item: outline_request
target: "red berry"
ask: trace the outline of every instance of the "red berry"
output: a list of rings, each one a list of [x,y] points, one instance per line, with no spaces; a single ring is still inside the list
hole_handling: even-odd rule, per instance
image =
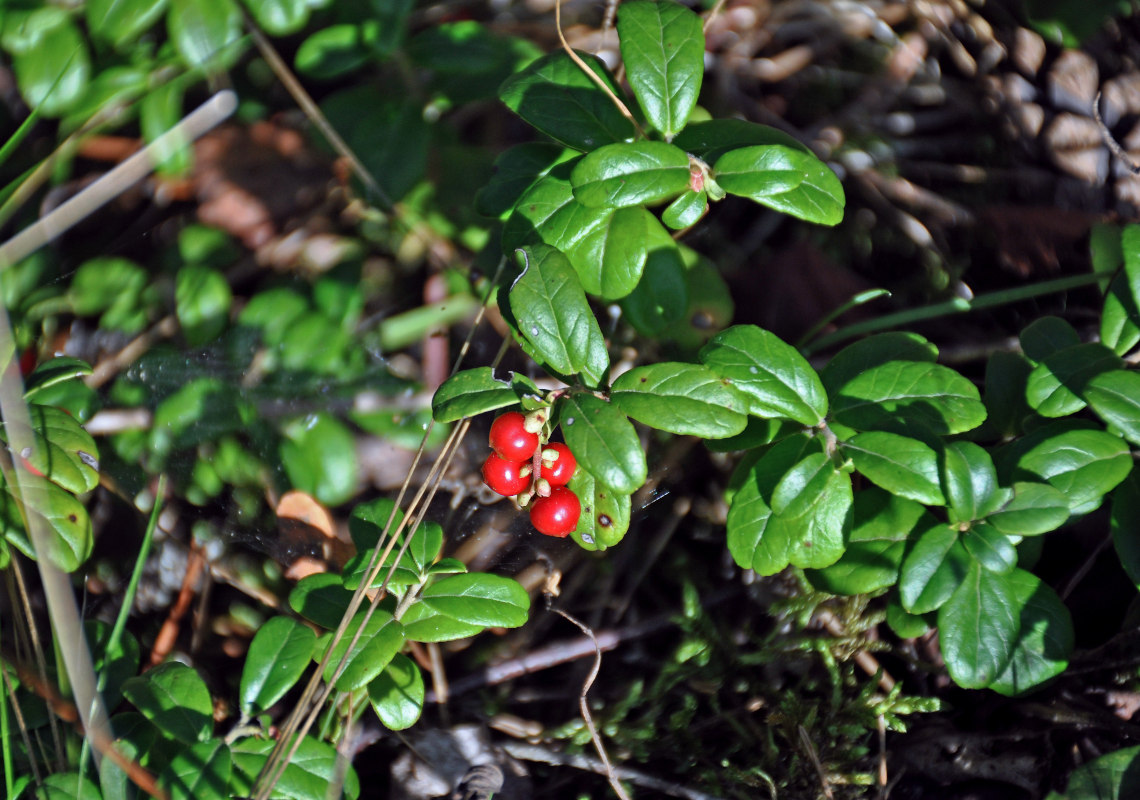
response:
[[[574,475],[576,468],[576,459],[570,450],[564,443],[548,443],[543,449],[543,461],[540,472],[540,477],[545,479],[553,486],[562,486],[567,484]],[[555,450],[556,456],[549,465],[545,454],[550,450]]]
[[[508,461],[493,453],[483,463],[482,472],[484,483],[497,493],[504,496],[514,496],[524,491],[530,486],[532,475],[529,462],[518,462]]]
[[[533,502],[530,512],[531,522],[539,532],[549,536],[564,537],[576,529],[581,511],[581,506],[577,495],[570,489],[563,487],[555,487],[549,497],[539,497]]]
[[[508,461],[522,462],[531,459],[538,446],[539,440],[538,434],[527,431],[524,426],[524,416],[518,412],[507,412],[495,419],[490,429],[489,440],[490,446],[499,456]]]

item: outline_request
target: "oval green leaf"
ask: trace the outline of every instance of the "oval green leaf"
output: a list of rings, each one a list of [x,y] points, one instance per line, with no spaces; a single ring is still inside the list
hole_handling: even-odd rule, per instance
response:
[[[645,455],[635,429],[623,413],[613,405],[588,394],[580,393],[564,397],[559,404],[559,417],[565,441],[577,457],[578,463],[604,484],[620,494],[631,494],[645,482],[647,475]]]
[[[806,221],[826,225],[835,225],[842,219],[845,199],[841,183],[832,170],[814,155],[799,149],[778,145],[763,145],[732,150],[717,159],[714,168],[714,179],[724,191],[751,199],[756,202]]]
[[[608,356],[601,362],[597,355],[597,344],[603,340],[600,328],[588,304],[577,275],[564,255],[550,246],[533,245],[518,252],[523,263],[523,273],[516,279],[509,292],[509,309],[521,335],[541,360],[562,375],[573,375],[588,369],[591,373],[604,372],[608,367]]]
[[[1032,482],[1018,482],[1013,485],[1013,497],[999,509],[988,515],[985,520],[996,529],[1010,536],[1034,536],[1057,529],[1067,521],[1070,513],[1068,501],[1064,494],[1048,484]]]
[[[1082,397],[1086,384],[1093,378],[1109,370],[1117,370],[1124,364],[1119,356],[1100,343],[1085,343],[1066,348],[1050,354],[1033,369],[1027,382],[1026,397],[1029,405],[1041,415],[1047,417],[1062,417],[1075,413],[1085,407],[1085,401]]]
[[[179,662],[166,662],[139,676],[126,681],[123,686],[123,694],[149,720],[162,732],[187,745],[203,742],[209,737],[213,727],[213,706],[209,691],[205,683],[193,668]]]
[[[541,397],[541,391],[527,376],[512,372],[509,381],[495,378],[491,367],[479,367],[459,372],[447,379],[437,390],[432,399],[433,418],[438,422],[451,422],[520,403],[524,397]]]
[[[941,649],[951,678],[962,688],[984,688],[993,682],[1009,663],[1020,632],[1021,610],[1015,585],[1008,576],[996,575],[974,562],[959,587],[939,610],[938,623]]]
[[[972,561],[959,540],[959,533],[953,527],[939,523],[921,532],[903,560],[899,580],[900,599],[905,610],[913,614],[924,614],[939,608],[957,589],[966,575]]]
[[[580,465],[568,485],[578,496],[581,503],[581,512],[577,529],[570,534],[584,550],[597,551],[604,550],[619,543],[628,530],[631,516],[631,495],[616,492],[595,479],[589,471]]]
[[[1009,537],[986,523],[979,523],[972,527],[962,535],[962,544],[970,555],[989,572],[999,574],[1008,573],[1017,563],[1018,553]]]
[[[168,33],[177,50],[187,65],[193,68],[206,68],[212,71],[221,66],[217,62],[240,40],[242,23],[241,11],[232,0],[171,0],[167,21]]]
[[[530,605],[530,601],[526,591],[518,582],[510,578],[486,573],[470,573],[448,577],[435,582],[422,592],[420,601],[430,608],[453,619],[474,625],[512,628],[522,626],[526,622]]]
[[[213,739],[197,743],[175,755],[168,766],[159,777],[159,784],[167,788],[171,800],[227,800],[232,796],[229,787],[232,769],[231,754],[225,741],[221,739]]]
[[[892,433],[875,431],[858,434],[842,444],[843,451],[852,459],[856,470],[878,486],[896,495],[930,505],[945,505],[946,501],[940,486],[937,454],[932,448],[918,440]]]
[[[689,187],[689,158],[683,150],[663,142],[640,141],[606,145],[588,154],[575,165],[570,177],[575,199],[587,207],[623,207],[658,203],[678,196]]]
[[[630,86],[650,125],[670,140],[684,128],[696,104],[703,77],[705,44],[702,20],[694,12],[679,3],[638,1],[623,4],[619,10],[617,22],[621,53]]]
[[[719,377],[709,368],[701,365],[672,362],[660,362],[655,364],[637,367],[621,375],[612,385],[611,402],[629,416],[651,427],[682,435],[693,435],[711,439],[724,438],[740,433],[746,425],[746,401],[726,380]]]
[[[242,714],[247,717],[268,709],[288,692],[302,675],[310,662],[316,637],[315,632],[290,617],[278,616],[270,619],[258,630],[250,644],[242,670],[239,689]]]
[[[762,417],[785,417],[809,426],[817,426],[827,414],[828,406],[827,397],[819,377],[800,353],[770,332],[751,325],[740,325],[725,330],[713,337],[700,351],[700,360],[718,375],[730,381],[731,385],[749,398],[748,413]]]
[[[361,610],[349,623],[342,638],[332,650],[324,675],[325,681],[331,681],[340,661],[345,658],[345,666],[334,682],[335,688],[342,691],[351,691],[364,687],[378,675],[403,646],[405,639],[402,624],[385,611],[375,609],[365,623],[364,618],[367,612]],[[349,647],[358,629],[361,634],[354,647]]]
[[[293,487],[313,495],[325,505],[337,505],[346,501],[356,492],[357,464],[354,437],[344,424],[327,413],[321,412],[300,420],[295,420],[284,427],[280,450],[281,458],[287,475]]]
[[[589,151],[606,144],[633,139],[634,128],[613,103],[565,52],[557,51],[539,59],[503,83],[499,91],[499,97],[505,105],[533,126],[554,139],[578,150]],[[616,95],[620,93],[600,59],[589,53],[577,53],[595,74],[604,81]]]
[[[411,605],[401,619],[407,640],[428,643],[438,643],[468,638],[481,632],[485,625],[462,622],[435,610],[422,602],[416,602]]]
[[[1129,441],[1135,444],[1140,444],[1140,375],[1133,371],[1113,370],[1096,375],[1084,388],[1084,398],[1100,418],[1120,432]]]
[[[892,361],[872,368],[851,379],[839,389],[833,403],[833,413],[837,421],[858,430],[868,430],[892,427],[898,418],[924,424],[940,434],[953,434],[971,430],[984,422],[986,412],[977,389],[971,382],[956,372],[939,364],[904,361]]]
[[[412,726],[419,718],[422,712],[425,690],[422,674],[415,663],[402,654],[396,654],[381,674],[368,685],[369,700],[381,721],[389,730],[403,730]]]
[[[908,332],[887,332],[873,335],[845,347],[835,354],[819,374],[823,384],[831,396],[835,396],[844,385],[864,372],[892,361],[935,362],[938,355],[938,349],[920,335]]]
[[[844,554],[834,565],[818,570],[808,570],[807,575],[813,586],[833,594],[850,595],[870,593],[892,586],[897,582],[908,536],[921,524],[929,525],[933,521],[920,504],[872,487],[857,493],[854,498],[853,513],[853,525]]]
[[[1003,695],[1013,696],[1035,689],[1065,670],[1074,645],[1074,631],[1070,612],[1053,589],[1029,572],[1018,569],[1003,578],[1011,589],[1014,601],[1020,609],[1020,628],[1009,662],[988,688]]]
[[[1068,501],[1071,514],[1076,515],[1088,513],[1098,508],[1104,495],[1118,485],[1132,470],[1132,459],[1127,445],[1118,437],[1102,431],[1083,429],[1070,429],[1055,433],[1047,430],[1029,440],[1029,445],[1016,460],[1013,477],[1018,480],[1037,480],[1046,482],[1064,494]]]
[[[288,600],[290,608],[307,619],[327,629],[333,630],[338,626],[350,603],[353,593],[344,587],[341,576],[330,573],[319,573],[303,578],[290,592]]]
[[[1056,316],[1046,316],[1035,320],[1023,329],[1019,335],[1022,351],[1029,359],[1039,362],[1065,349],[1081,344],[1080,335],[1070,323]]]
[[[706,213],[708,206],[707,192],[703,190],[696,192],[688,190],[671,203],[662,213],[662,221],[669,227],[675,230],[683,230],[695,224]]]
[[[983,448],[971,442],[950,442],[944,446],[941,456],[942,483],[950,509],[952,522],[967,522],[982,518],[1000,507],[1010,500],[1012,493],[1009,489],[999,488],[996,469],[990,456]]]

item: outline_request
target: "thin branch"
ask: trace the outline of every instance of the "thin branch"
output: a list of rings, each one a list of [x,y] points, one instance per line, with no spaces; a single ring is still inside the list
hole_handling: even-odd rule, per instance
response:
[[[1098,91],[1093,104],[1093,111],[1094,119],[1100,130],[1105,143],[1113,155],[1125,164],[1133,175],[1140,175],[1140,165],[1135,162],[1114,138],[1102,119],[1099,108],[1100,106],[1101,92]]]
[[[592,641],[595,651],[595,659],[591,671],[583,685],[579,697],[579,710],[590,733],[593,744],[605,768],[605,774],[612,788],[621,800],[630,800],[618,779],[593,720],[588,706],[587,695],[600,671],[602,660],[602,650],[592,630],[567,612],[550,606],[549,610],[561,616],[581,630]],[[548,603],[551,595],[546,595]]]

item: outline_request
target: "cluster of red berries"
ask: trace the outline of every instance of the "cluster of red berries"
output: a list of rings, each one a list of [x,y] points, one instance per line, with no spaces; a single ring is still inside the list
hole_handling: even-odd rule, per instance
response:
[[[497,417],[490,428],[489,443],[494,451],[483,464],[482,473],[485,484],[500,495],[514,497],[521,507],[530,502],[530,519],[536,529],[546,535],[564,537],[576,529],[581,511],[580,500],[566,485],[573,476],[577,466],[575,457],[564,443],[549,443],[540,445],[543,420],[540,415],[525,416],[512,410]]]

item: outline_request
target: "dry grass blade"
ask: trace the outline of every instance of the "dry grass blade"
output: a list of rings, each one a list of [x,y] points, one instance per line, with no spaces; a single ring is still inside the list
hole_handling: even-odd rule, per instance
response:
[[[164,149],[169,149],[196,139],[232,114],[237,105],[236,95],[232,91],[224,90],[216,94],[184,118],[179,123],[136,154],[127,159],[79,193],[0,246],[0,271],[20,260],[60,235],[150,173],[158,162],[154,154]]]
[[[393,528],[395,517],[410,486],[411,480],[423,456],[435,422],[428,424],[404,482],[395,500],[395,506],[381,535],[381,541],[387,542],[382,550],[377,543],[368,565],[366,577],[356,589],[323,657],[293,710],[282,727],[276,744],[254,783],[256,800],[266,800],[284,771],[329,696],[368,620],[385,596],[388,583],[419,526],[442,477],[469,428],[470,420],[465,418],[451,433],[444,444],[439,457],[409,505],[406,516]],[[330,679],[321,691],[321,677],[328,665],[330,656],[344,636],[351,621],[360,607],[367,591],[379,573],[413,514],[416,518],[411,530],[370,605],[369,609]],[[457,372],[469,349],[472,338],[485,315],[492,287],[498,284],[507,260],[502,258],[492,279],[476,317],[451,370],[452,376]],[[492,363],[494,369],[506,353],[508,342],[504,342]]]

